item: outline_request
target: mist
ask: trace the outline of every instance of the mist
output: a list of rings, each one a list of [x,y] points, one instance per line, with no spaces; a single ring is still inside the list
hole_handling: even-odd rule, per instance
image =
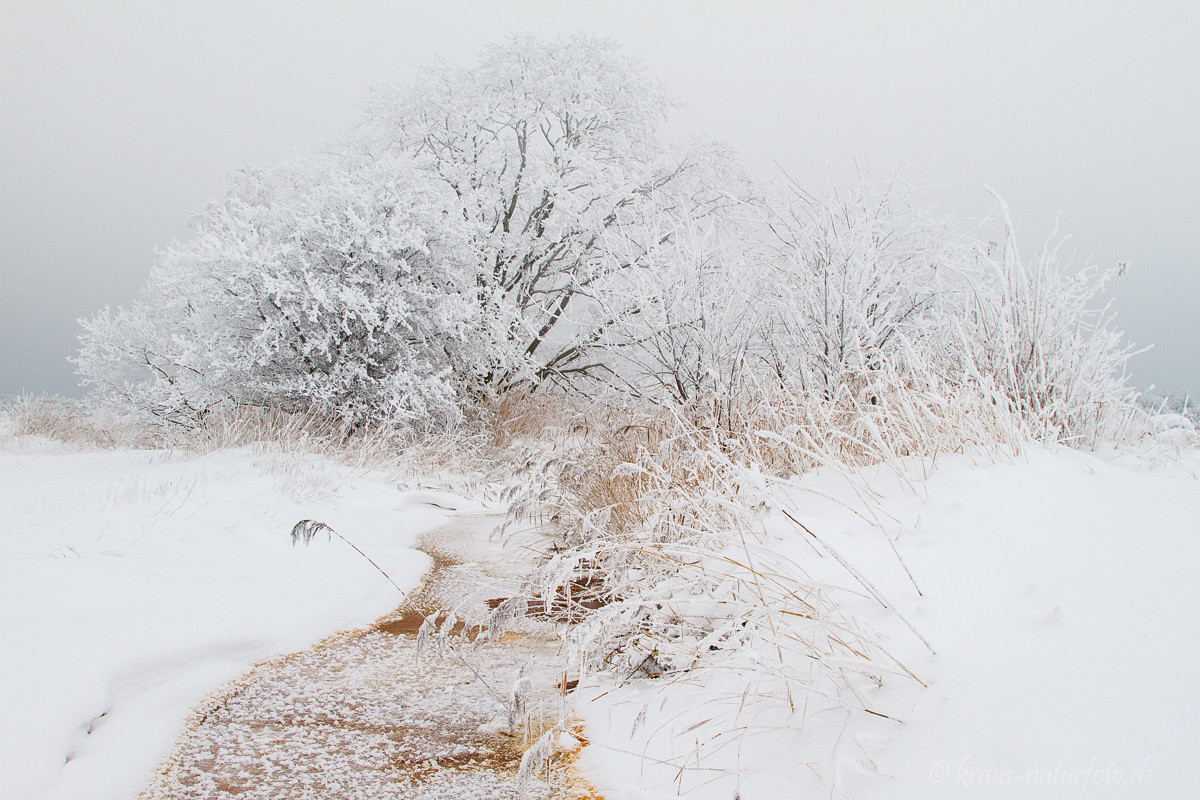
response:
[[[791,4],[639,3],[342,3],[214,3],[194,8],[131,1],[104,4],[23,2],[0,11],[0,276],[0,392],[81,394],[71,363],[79,317],[132,301],[154,260],[154,248],[189,236],[188,217],[221,192],[229,171],[286,158],[348,129],[369,86],[403,77],[435,57],[469,61],[483,46],[519,30],[544,35],[581,31],[614,37],[664,80],[682,104],[668,128],[677,139],[703,129],[743,150],[756,173],[817,189],[864,170],[926,181],[944,206],[968,217],[984,217],[995,205],[986,183],[1009,202],[1026,252],[1038,247],[1056,225],[1070,235],[1075,265],[1129,263],[1129,270],[1111,289],[1119,324],[1137,346],[1155,345],[1131,361],[1132,381],[1177,392],[1200,391],[1200,357],[1191,305],[1200,295],[1200,273],[1192,264],[1200,239],[1193,217],[1200,169],[1193,147],[1200,135],[1200,111],[1191,99],[1200,71],[1200,54],[1188,39],[1200,21],[1200,11],[1180,5],[1131,9],[1119,3],[1043,3],[981,9],[946,3],[909,4],[849,3],[818,12]]]

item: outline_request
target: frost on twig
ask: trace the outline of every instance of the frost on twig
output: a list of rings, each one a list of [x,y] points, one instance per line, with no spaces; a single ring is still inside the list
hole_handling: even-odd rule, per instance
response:
[[[313,538],[324,532],[331,541],[335,532],[327,525],[321,522],[314,520],[301,520],[291,529],[291,540],[293,545],[300,544],[309,545]]]

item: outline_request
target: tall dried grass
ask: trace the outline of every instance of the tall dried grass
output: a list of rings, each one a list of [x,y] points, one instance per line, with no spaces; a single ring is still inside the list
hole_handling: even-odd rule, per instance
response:
[[[885,673],[915,677],[886,653],[880,641],[838,604],[841,588],[816,581],[802,565],[782,557],[764,535],[763,520],[780,504],[791,476],[827,464],[864,463],[940,452],[947,441],[963,448],[984,436],[972,414],[963,414],[956,427],[929,410],[933,400],[904,397],[864,404],[849,396],[842,402],[761,396],[718,427],[682,413],[629,414],[617,424],[594,427],[590,435],[563,441],[528,469],[510,507],[510,520],[547,519],[545,561],[526,584],[528,607],[574,625],[570,632],[574,662],[625,679],[707,668],[776,653],[767,669],[795,685],[797,693],[811,691],[861,707],[858,682],[877,683]],[[907,421],[911,428],[905,435],[880,429],[888,415]]]
[[[884,368],[849,371],[835,393],[786,391],[776,386],[743,388],[736,397],[700,398],[691,405],[638,410],[611,406],[575,411],[576,424],[542,429],[539,445],[510,490],[510,525],[539,521],[544,538],[544,561],[528,578],[522,605],[534,614],[568,624],[569,662],[580,671],[599,671],[615,681],[731,670],[764,678],[776,702],[792,704],[811,697],[853,713],[888,716],[872,705],[873,689],[889,679],[921,683],[917,674],[893,655],[891,646],[846,608],[865,597],[893,614],[927,648],[930,644],[858,570],[807,528],[793,506],[795,478],[816,469],[834,469],[857,483],[869,518],[874,497],[859,468],[883,465],[911,485],[949,453],[1005,459],[1035,441],[1055,441],[1062,428],[1040,425],[1003,389],[983,380],[954,382],[910,360],[903,376]],[[1156,458],[1197,444],[1195,427],[1127,404],[1104,413],[1105,436]],[[849,580],[831,584],[781,554],[778,544],[765,534],[764,522],[790,518],[794,533],[842,565]]]
[[[35,396],[24,394],[0,399],[0,413],[8,419],[11,436],[40,436],[80,449],[109,449],[150,446],[154,440],[153,434],[137,426],[126,424],[119,420],[98,415],[89,411],[80,402],[58,396],[48,395]]]
[[[366,426],[349,430],[337,419],[314,412],[287,412],[275,407],[247,406],[214,408],[190,428],[112,416],[79,402],[58,397],[18,396],[0,402],[0,417],[6,419],[7,432],[14,437],[43,436],[81,450],[110,449],[169,449],[185,453],[206,454],[234,448],[251,448],[260,467],[298,485],[299,492],[315,479],[314,469],[303,456],[318,456],[354,469],[379,471],[398,481],[440,479],[443,484],[470,492],[484,492],[495,478],[490,439],[495,433],[479,424],[436,433],[398,426]]]

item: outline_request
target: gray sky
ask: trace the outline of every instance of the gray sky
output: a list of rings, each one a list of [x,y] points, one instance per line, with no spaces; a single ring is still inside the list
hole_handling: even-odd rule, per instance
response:
[[[979,216],[993,205],[981,183],[999,190],[1013,210],[1026,250],[1040,243],[1059,215],[1077,253],[1075,264],[1131,262],[1130,273],[1114,286],[1119,324],[1136,344],[1156,347],[1132,362],[1135,382],[1200,394],[1200,327],[1192,309],[1200,299],[1200,154],[1200,46],[1200,5],[1190,2],[836,2],[526,2],[303,2],[227,2],[0,0],[0,394],[23,391],[80,394],[70,363],[78,319],[103,306],[127,304],[145,279],[156,245],[188,237],[188,216],[222,191],[226,172],[298,153],[347,129],[368,86],[408,74],[435,55],[470,61],[483,45],[516,30],[548,35],[581,31],[617,37],[685,102],[670,126],[675,135],[703,129],[742,148],[760,173],[780,165],[807,187],[850,173],[854,156],[866,157],[880,170],[932,181],[946,206]]]

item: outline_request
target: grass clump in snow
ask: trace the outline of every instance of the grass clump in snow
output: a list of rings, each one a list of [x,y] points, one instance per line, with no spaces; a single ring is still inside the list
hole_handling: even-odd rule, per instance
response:
[[[112,449],[144,446],[152,435],[142,426],[126,424],[116,419],[98,414],[80,402],[53,395],[36,396],[23,394],[0,399],[0,417],[6,420],[10,435],[21,437],[42,437],[80,449]]]

